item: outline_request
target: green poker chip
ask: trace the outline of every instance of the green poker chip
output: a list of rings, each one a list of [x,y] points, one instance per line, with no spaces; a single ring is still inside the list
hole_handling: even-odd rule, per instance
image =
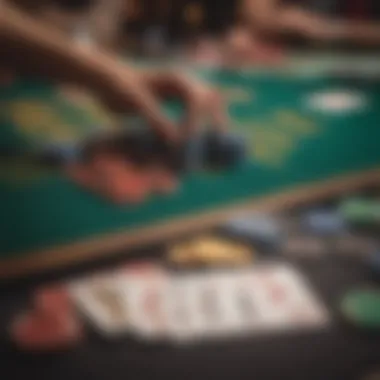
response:
[[[356,290],[348,293],[344,298],[341,304],[341,311],[346,320],[361,328],[372,330],[380,330],[380,289],[366,289],[364,290]]]
[[[362,199],[350,199],[342,202],[339,208],[339,212],[343,217],[347,221],[355,223],[375,223],[380,221],[380,202],[368,199]]]

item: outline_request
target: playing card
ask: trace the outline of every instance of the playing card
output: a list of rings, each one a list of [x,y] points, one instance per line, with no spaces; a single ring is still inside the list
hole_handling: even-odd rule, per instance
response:
[[[170,285],[164,299],[164,309],[168,325],[167,334],[170,340],[180,342],[187,342],[199,339],[202,335],[202,316],[197,301],[200,284],[198,276],[188,275],[175,275],[171,278]]]
[[[267,317],[264,306],[263,308],[264,303],[261,299],[263,296],[262,284],[255,277],[256,270],[251,268],[249,269],[235,274],[234,285],[233,287],[234,291],[234,297],[235,307],[239,313],[240,330],[244,332],[260,330],[261,326],[268,322],[264,319]]]
[[[67,287],[71,298],[77,307],[102,334],[111,337],[122,333],[142,331],[147,335],[152,334],[160,329],[155,324],[159,325],[154,309],[154,297],[158,298],[162,288],[156,285],[164,282],[165,273],[156,265],[148,263],[136,263],[115,270],[94,274],[69,283]],[[156,286],[157,292],[150,290]]]
[[[311,327],[325,324],[328,320],[326,311],[310,290],[304,279],[294,270],[290,267],[284,265],[282,266],[271,266],[263,268],[253,276],[253,281],[258,292],[257,298],[258,306],[262,311],[264,316],[262,329],[293,329],[303,327]]]
[[[165,337],[167,328],[167,320],[164,308],[164,299],[170,285],[168,275],[163,271],[156,271],[143,272],[135,271],[125,275],[124,281],[126,292],[126,296],[130,319],[130,326],[132,333],[142,338],[149,339],[160,339]]]
[[[173,338],[182,341],[188,341],[205,339],[213,337],[223,336],[230,333],[239,327],[238,318],[234,315],[233,292],[230,279],[226,275],[211,273],[213,274],[205,274],[189,275],[185,278],[178,277],[175,281],[176,285],[173,286],[172,295],[168,303],[170,305],[168,314],[170,322],[169,331],[173,333]]]
[[[122,278],[113,273],[107,275],[103,274],[94,276],[69,284],[68,289],[70,296],[78,308],[93,324],[101,333],[108,335],[114,335],[119,333],[128,331],[130,327],[129,313],[126,301],[126,290],[122,282]]]

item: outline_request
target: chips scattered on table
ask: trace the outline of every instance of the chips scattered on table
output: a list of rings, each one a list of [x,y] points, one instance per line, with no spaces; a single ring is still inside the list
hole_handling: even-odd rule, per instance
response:
[[[188,241],[178,243],[171,247],[168,252],[167,259],[170,263],[178,265],[247,265],[253,260],[253,253],[251,248],[244,244],[213,236],[204,236]]]

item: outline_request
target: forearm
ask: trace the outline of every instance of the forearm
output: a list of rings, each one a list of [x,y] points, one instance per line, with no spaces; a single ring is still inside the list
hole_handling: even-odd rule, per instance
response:
[[[60,81],[67,81],[88,87],[92,87],[102,80],[106,80],[108,70],[105,64],[91,53],[80,49],[64,36],[57,32],[41,25],[32,18],[9,6],[3,6],[0,17],[0,35],[1,65],[8,67],[22,74],[36,75]]]
[[[127,104],[132,104],[135,110],[142,113],[154,126],[162,126],[169,123],[162,114],[159,105],[141,80],[136,72],[122,63],[116,58],[104,53],[95,51],[91,49],[87,50],[82,47],[78,47],[64,36],[39,24],[33,19],[8,6],[3,6],[0,13],[0,45],[1,55],[0,66],[4,66],[23,74],[36,75],[62,82],[71,82],[91,90],[103,98],[109,95],[110,101],[117,103],[120,110],[125,111]]]

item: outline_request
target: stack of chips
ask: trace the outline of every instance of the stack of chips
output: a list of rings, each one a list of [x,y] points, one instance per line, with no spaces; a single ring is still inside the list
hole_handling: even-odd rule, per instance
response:
[[[246,151],[243,138],[237,135],[225,133],[219,133],[215,131],[207,131],[194,137],[187,142],[183,150],[184,155],[182,159],[183,168],[187,171],[193,171],[209,169],[214,170],[221,170],[235,167],[244,162],[246,155]]]
[[[229,221],[223,226],[223,230],[228,234],[257,244],[263,248],[267,248],[269,249],[276,248],[282,241],[284,237],[284,232],[280,223],[276,218],[270,215],[262,214],[254,214],[244,217],[238,217]]]
[[[41,155],[45,163],[59,165],[72,164],[91,159],[99,152],[119,155],[129,161],[142,166],[159,165],[176,172],[190,172],[206,170],[220,170],[235,167],[244,162],[246,155],[244,141],[240,136],[212,131],[206,131],[192,137],[182,145],[170,144],[147,128],[137,128],[114,136],[100,136],[79,144],[61,145],[57,144],[46,146]]]

